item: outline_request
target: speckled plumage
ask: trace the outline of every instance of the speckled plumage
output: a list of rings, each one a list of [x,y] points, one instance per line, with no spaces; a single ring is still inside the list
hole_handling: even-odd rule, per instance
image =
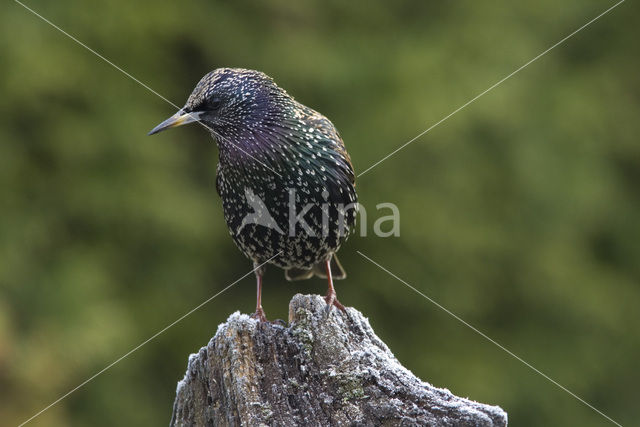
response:
[[[233,240],[244,254],[257,266],[267,261],[291,272],[290,277],[307,278],[312,271],[322,276],[320,266],[330,262],[332,256],[346,239],[355,221],[355,205],[357,201],[354,172],[342,139],[331,122],[321,114],[297,102],[264,73],[245,69],[220,68],[204,76],[194,89],[183,109],[174,117],[187,114],[195,117],[210,130],[219,147],[216,187],[223,203],[224,216]],[[266,227],[263,221],[247,222],[247,216],[262,215],[251,202],[257,196],[279,227]],[[305,230],[301,223],[295,223],[295,229],[290,230],[290,214],[298,215],[308,203],[312,205],[303,217],[311,230]],[[151,133],[176,125],[168,119]],[[295,195],[295,205],[293,213],[290,201]]]

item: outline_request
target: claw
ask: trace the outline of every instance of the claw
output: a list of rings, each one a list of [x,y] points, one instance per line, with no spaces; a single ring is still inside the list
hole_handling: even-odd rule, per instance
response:
[[[330,313],[333,306],[334,306],[341,310],[341,311],[346,313],[346,309],[337,299],[336,293],[334,292],[329,292],[325,297],[325,301],[327,305],[325,307],[325,314],[327,317]]]
[[[256,309],[256,312],[251,315],[251,318],[253,318],[259,321],[260,322],[269,322],[266,317],[264,310],[263,311],[262,307],[260,307]]]
[[[287,327],[287,323],[283,320],[281,319],[277,319],[273,321],[271,321],[272,324],[276,324],[285,327]]]

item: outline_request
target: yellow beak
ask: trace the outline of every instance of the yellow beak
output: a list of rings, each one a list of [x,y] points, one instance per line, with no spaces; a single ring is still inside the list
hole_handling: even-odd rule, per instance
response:
[[[153,135],[167,129],[183,125],[189,123],[197,121],[200,119],[198,113],[190,113],[186,112],[182,109],[175,114],[158,125],[149,132],[148,135]]]

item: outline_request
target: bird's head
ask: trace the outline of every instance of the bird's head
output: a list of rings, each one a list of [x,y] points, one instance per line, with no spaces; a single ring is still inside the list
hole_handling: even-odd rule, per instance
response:
[[[271,111],[277,111],[276,105],[289,97],[285,91],[278,87],[272,79],[262,72],[252,70],[233,68],[219,68],[205,75],[196,86],[184,106],[175,114],[150,131],[149,136],[170,128],[194,122],[199,122],[207,127],[215,136],[232,137],[242,134],[260,122]]]

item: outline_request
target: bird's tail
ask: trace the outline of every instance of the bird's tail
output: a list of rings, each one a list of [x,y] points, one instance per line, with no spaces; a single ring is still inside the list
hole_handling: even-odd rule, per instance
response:
[[[313,277],[314,275],[321,278],[327,278],[324,262],[322,262],[315,265],[310,269],[305,269],[293,268],[285,270],[285,276],[286,280],[291,281],[304,280]],[[330,265],[333,279],[338,280],[345,279],[347,274],[335,254],[333,254]]]

